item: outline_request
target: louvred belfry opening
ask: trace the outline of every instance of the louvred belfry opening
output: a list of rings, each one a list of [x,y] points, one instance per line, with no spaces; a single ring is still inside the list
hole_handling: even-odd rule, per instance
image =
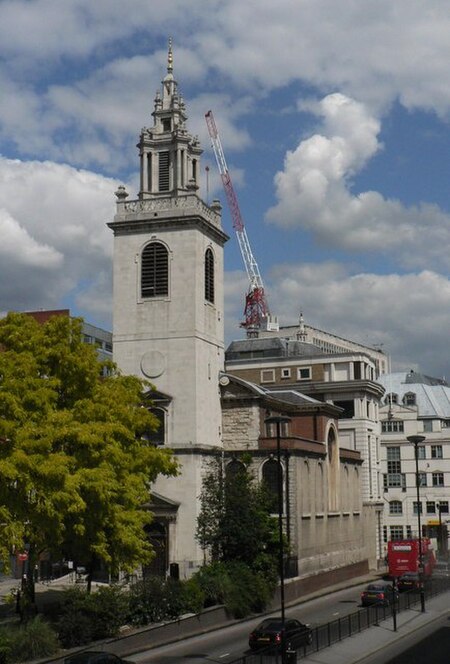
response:
[[[156,242],[152,242],[145,247],[142,253],[141,270],[141,295],[145,298],[168,296],[169,279],[168,270],[168,250],[163,244]]]

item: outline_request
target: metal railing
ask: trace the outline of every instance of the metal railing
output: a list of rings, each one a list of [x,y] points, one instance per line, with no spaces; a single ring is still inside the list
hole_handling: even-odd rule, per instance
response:
[[[386,606],[372,606],[361,608],[357,611],[335,620],[313,628],[311,644],[306,644],[295,651],[287,654],[287,664],[293,664],[297,659],[331,646],[344,639],[361,632],[393,616],[393,606],[390,604]],[[248,653],[228,664],[281,664],[281,653],[277,651],[262,650],[255,653]],[[398,595],[394,605],[397,614],[420,603],[420,593],[415,591],[408,591]],[[450,590],[450,577],[441,577],[433,580],[425,591],[425,596],[429,598]]]

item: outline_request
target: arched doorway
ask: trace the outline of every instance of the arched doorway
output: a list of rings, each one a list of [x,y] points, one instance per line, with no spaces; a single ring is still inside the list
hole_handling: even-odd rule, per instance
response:
[[[154,576],[166,577],[168,566],[168,546],[167,527],[164,523],[158,522],[154,522],[145,528],[147,536],[153,547],[155,554],[155,556],[149,564],[143,567],[143,577]]]

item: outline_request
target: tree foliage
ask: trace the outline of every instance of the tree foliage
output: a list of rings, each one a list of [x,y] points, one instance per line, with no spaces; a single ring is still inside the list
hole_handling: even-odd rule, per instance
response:
[[[82,320],[57,315],[41,326],[32,317],[22,314],[10,314],[0,321],[0,558],[6,561],[12,549],[21,550],[27,545],[31,568],[40,553],[45,551],[90,565],[94,559],[102,560],[113,572],[120,568],[131,571],[140,563],[148,562],[152,556],[151,546],[145,537],[144,526],[152,517],[142,506],[148,499],[149,486],[159,474],[172,475],[178,471],[170,452],[151,446],[142,434],[158,425],[156,419],[146,408],[141,407],[143,390],[150,387],[135,377],[120,375],[111,362],[99,362],[95,348],[82,342]]]
[[[229,562],[241,562],[265,573],[273,575],[277,565],[278,545],[277,522],[270,514],[271,497],[264,485],[256,482],[246,464],[241,462],[239,471],[225,475],[221,458],[216,458],[209,463],[205,473],[200,496],[201,508],[197,523],[196,537],[202,548],[209,553],[212,561]]]

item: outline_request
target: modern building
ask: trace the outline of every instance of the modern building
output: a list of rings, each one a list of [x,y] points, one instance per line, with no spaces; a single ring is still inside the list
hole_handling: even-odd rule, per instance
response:
[[[420,510],[422,534],[433,537],[435,547],[448,551],[448,533],[450,529],[450,387],[445,380],[433,378],[411,371],[383,375],[379,379],[385,389],[383,404],[380,410],[381,432],[380,460],[383,477],[384,520],[384,541],[418,535],[418,510]],[[417,500],[415,448],[407,437],[421,435],[425,439],[418,446],[419,501]]]
[[[112,332],[93,325],[87,322],[83,321],[82,330],[83,340],[85,343],[94,345],[97,351],[98,356],[100,360],[112,360],[113,353],[112,346]],[[65,309],[47,310],[41,309],[39,310],[22,312],[33,317],[38,323],[43,324],[51,318],[55,316],[62,316],[71,317],[70,309]]]

